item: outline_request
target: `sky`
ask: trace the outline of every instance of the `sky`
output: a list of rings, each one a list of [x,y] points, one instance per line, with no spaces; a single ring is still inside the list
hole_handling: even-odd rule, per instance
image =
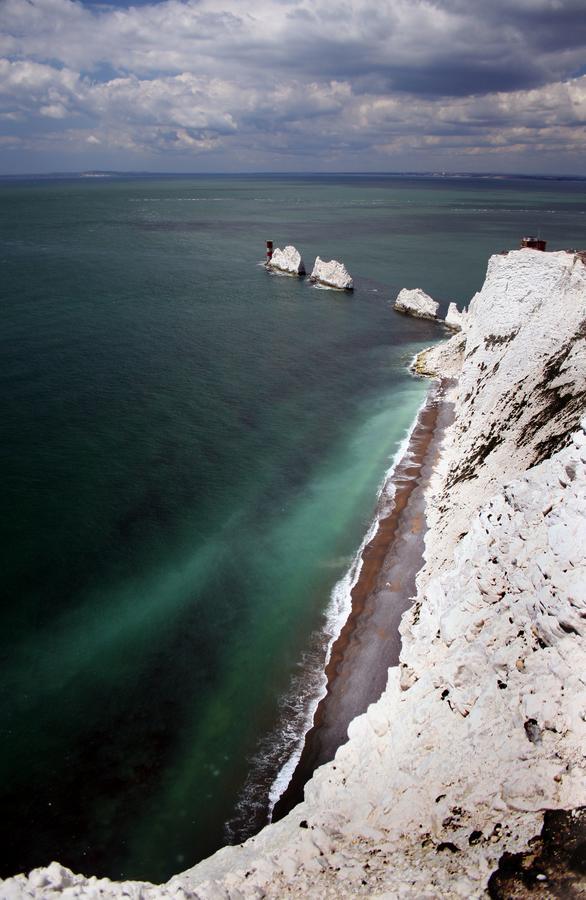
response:
[[[225,0],[168,0],[133,3],[113,0],[0,0],[0,173],[114,170],[189,172],[417,171],[538,173],[586,175],[586,0]]]

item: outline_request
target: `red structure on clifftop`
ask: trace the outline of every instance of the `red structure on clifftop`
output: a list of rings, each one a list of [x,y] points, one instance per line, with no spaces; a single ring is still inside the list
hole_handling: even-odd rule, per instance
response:
[[[535,249],[541,251],[546,251],[546,241],[534,236],[529,236],[521,238],[521,248],[528,248]]]

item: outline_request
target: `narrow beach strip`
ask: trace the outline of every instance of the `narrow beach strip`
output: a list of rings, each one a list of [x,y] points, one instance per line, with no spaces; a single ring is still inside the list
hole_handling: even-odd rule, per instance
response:
[[[445,384],[433,384],[420,411],[406,450],[381,494],[381,502],[388,508],[388,496],[393,496],[390,511],[383,511],[375,534],[363,550],[360,573],[351,593],[351,612],[332,648],[325,671],[327,682],[326,693],[317,706],[311,729],[307,732],[301,755],[288,786],[274,807],[272,820],[279,820],[303,799],[304,786],[318,767],[333,759],[339,746],[346,742],[349,723],[380,696],[386,685],[388,667],[398,665],[401,646],[398,628],[401,617],[408,608],[415,593],[415,578],[423,563],[425,524],[425,492],[438,457],[443,434],[452,419],[452,404],[445,400]]]

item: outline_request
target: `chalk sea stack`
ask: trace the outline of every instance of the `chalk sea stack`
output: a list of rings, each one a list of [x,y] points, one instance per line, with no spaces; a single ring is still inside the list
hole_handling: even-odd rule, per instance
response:
[[[457,332],[462,331],[466,320],[466,311],[460,311],[455,302],[450,302],[447,313],[444,320],[445,325],[452,330]]]
[[[315,261],[313,269],[310,276],[310,281],[325,287],[341,290],[353,291],[353,280],[343,264],[337,260],[325,261],[318,256]]]
[[[405,289],[401,290],[396,299],[394,305],[396,311],[420,318],[432,319],[436,319],[439,304],[422,290],[418,288],[414,289]]]
[[[272,257],[267,261],[266,265],[267,269],[275,271],[279,273],[294,276],[304,276],[306,271],[304,263],[300,253],[294,246],[288,245],[283,250],[276,248],[272,253]]]

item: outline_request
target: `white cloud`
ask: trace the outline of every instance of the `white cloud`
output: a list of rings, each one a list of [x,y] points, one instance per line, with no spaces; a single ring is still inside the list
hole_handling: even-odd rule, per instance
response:
[[[584,153],[585,77],[570,78],[582,62],[586,34],[577,0],[496,0],[489,9],[479,0],[329,0],[258,1],[253,7],[243,0],[174,0],[129,8],[87,7],[77,0],[0,0],[0,129],[6,146],[21,142],[41,155],[47,147],[113,149],[160,161],[209,153],[259,166],[295,156],[311,169],[325,160],[342,159],[358,169],[394,159],[425,160],[442,153],[463,157],[487,153],[507,159],[534,151],[570,158]],[[59,132],[47,131],[51,119],[63,124]]]
[[[67,69],[57,69],[51,66],[30,61],[12,62],[0,58],[0,107],[4,116],[20,118],[38,113],[42,116],[49,116],[55,118],[63,118],[74,110],[83,93],[83,82],[79,74]]]
[[[62,119],[67,117],[69,110],[61,103],[50,103],[52,104],[41,106],[39,110],[40,115],[45,117],[58,119]]]

